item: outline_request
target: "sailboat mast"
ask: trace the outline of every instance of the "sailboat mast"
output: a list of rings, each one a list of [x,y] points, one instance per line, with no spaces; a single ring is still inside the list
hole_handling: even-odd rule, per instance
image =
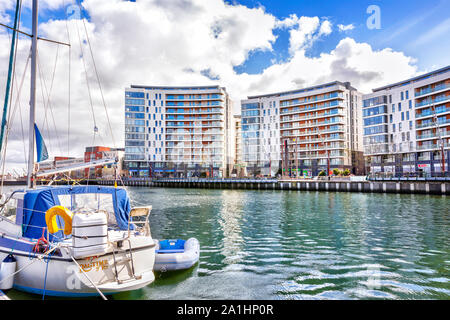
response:
[[[37,62],[37,58],[38,14],[38,0],[33,0],[32,5],[32,35],[31,58],[31,73],[30,96],[30,105],[29,128],[29,149],[28,164],[27,185],[30,189],[34,187],[33,174],[34,176],[34,148],[35,132],[34,128],[35,120],[36,89],[36,78]]]

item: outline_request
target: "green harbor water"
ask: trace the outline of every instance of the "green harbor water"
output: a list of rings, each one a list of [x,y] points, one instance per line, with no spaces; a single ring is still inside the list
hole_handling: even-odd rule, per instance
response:
[[[200,261],[194,268],[181,272],[156,274],[156,281],[147,287],[136,291],[114,295],[113,299],[369,299],[450,299],[450,242],[449,238],[450,216],[449,199],[444,196],[325,192],[227,190],[140,188],[128,189],[133,205],[149,204],[153,206],[150,222],[153,237],[159,239],[197,237],[201,247]],[[41,298],[13,291],[11,298]]]

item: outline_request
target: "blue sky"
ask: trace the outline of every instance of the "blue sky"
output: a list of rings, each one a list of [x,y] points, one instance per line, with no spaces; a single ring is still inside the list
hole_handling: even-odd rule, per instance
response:
[[[348,25],[353,24],[355,29],[345,32],[334,32],[314,45],[307,53],[312,56],[318,56],[322,52],[328,52],[336,47],[337,42],[348,35],[359,42],[369,43],[376,51],[388,47],[396,51],[400,51],[417,59],[417,65],[420,70],[431,70],[450,64],[449,54],[450,48],[450,1],[442,0],[408,0],[385,1],[344,0],[340,1],[318,0],[232,0],[227,3],[237,3],[250,7],[264,6],[265,10],[280,19],[285,18],[294,13],[298,16],[317,16],[329,19],[333,24],[335,29],[338,24]],[[286,30],[278,30],[275,34],[279,37],[274,45],[274,52],[255,52],[245,64],[237,68],[238,71],[256,73],[270,64],[271,59],[284,59],[288,57],[287,49],[289,37]],[[375,29],[369,30],[366,25],[366,21],[370,15],[366,11],[369,5],[376,5],[380,7],[381,15],[381,29]]]
[[[364,42],[370,44],[374,50],[380,50],[388,47],[417,59],[418,69],[427,71],[449,65],[450,61],[448,53],[450,49],[450,1],[444,0],[395,0],[344,0],[338,1],[318,0],[224,0],[230,4],[239,4],[252,8],[264,7],[265,11],[280,19],[286,18],[293,14],[299,16],[317,16],[333,22],[333,32],[323,39],[314,43],[307,53],[311,57],[319,56],[323,52],[328,52],[334,49],[339,41],[345,37],[350,37],[359,42]],[[259,73],[275,61],[283,61],[289,58],[289,35],[287,30],[274,30],[274,34],[278,37],[271,52],[255,51],[251,53],[248,60],[242,65],[235,67],[236,72],[254,74]],[[376,5],[380,7],[381,15],[381,29],[367,29],[366,22],[370,15],[366,12],[369,5]],[[64,18],[65,11],[61,8],[50,13],[46,10],[41,11],[40,22],[48,21],[50,16],[54,19]],[[337,24],[349,25],[353,23],[354,29],[344,32],[337,32]],[[25,27],[29,27],[30,14],[29,10],[25,10],[22,19],[25,23]]]

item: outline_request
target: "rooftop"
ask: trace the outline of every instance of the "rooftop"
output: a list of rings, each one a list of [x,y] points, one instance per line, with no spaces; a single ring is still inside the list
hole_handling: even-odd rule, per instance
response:
[[[411,83],[417,82],[428,78],[433,77],[446,72],[450,72],[450,65],[445,67],[444,67],[430,72],[422,75],[411,78],[406,80],[381,87],[373,89],[372,91],[375,92],[388,89],[392,89],[396,87],[399,87],[407,85]]]
[[[135,85],[131,85],[130,88],[135,89],[157,90],[205,90],[218,89],[218,90],[222,89],[226,91],[225,87],[221,87],[217,85],[215,86],[164,86],[155,86]]]
[[[335,81],[329,83],[313,86],[305,88],[288,91],[276,93],[260,95],[252,96],[248,96],[248,99],[252,99],[266,97],[274,97],[302,93],[326,88],[331,87],[337,85],[342,85],[349,89],[357,90],[355,88],[351,87],[350,82],[345,82]]]

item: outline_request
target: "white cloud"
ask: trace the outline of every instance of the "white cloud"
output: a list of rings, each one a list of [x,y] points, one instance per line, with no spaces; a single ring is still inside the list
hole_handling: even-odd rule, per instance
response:
[[[391,49],[373,50],[370,45],[347,38],[340,41],[336,48],[317,57],[308,57],[307,50],[318,40],[332,32],[332,25],[329,20],[316,17],[298,17],[294,14],[280,21],[262,8],[250,8],[240,5],[229,5],[220,0],[152,0],[132,2],[115,0],[84,0],[83,5],[91,18],[86,24],[117,146],[122,146],[124,138],[124,89],[132,84],[157,85],[200,85],[219,84],[226,87],[235,103],[235,110],[239,111],[239,100],[251,95],[292,89],[327,81],[351,81],[353,85],[367,93],[372,88],[417,74],[413,59]],[[82,21],[70,20],[68,24],[71,45],[71,67],[70,156],[81,156],[85,146],[92,145],[94,123],[92,115],[78,36],[78,30],[83,40],[83,52],[87,62],[88,77],[96,120],[102,139],[97,138],[96,144],[112,145],[106,120],[106,116],[84,33],[84,27]],[[47,90],[50,91],[53,68],[57,57],[56,71],[53,87],[50,95],[54,118],[48,110],[46,117],[43,103],[48,95],[41,87],[38,78],[38,110],[37,121],[45,138],[51,156],[67,154],[68,90],[68,72],[69,50],[65,47],[60,47],[57,54],[55,44],[40,42],[39,55]],[[291,35],[288,61],[273,64],[259,74],[237,74],[233,68],[246,61],[252,51],[272,51],[276,37],[273,32],[277,29],[283,29]],[[24,162],[20,114],[16,112],[8,150],[8,160],[11,167]],[[65,20],[50,20],[39,25],[42,37],[68,42]],[[5,88],[9,42],[8,34],[3,29],[0,33],[0,88]],[[20,82],[29,49],[29,40],[20,41],[17,63],[17,83]],[[22,92],[22,113],[27,113],[29,86],[26,78]],[[61,8],[61,1],[48,1],[46,5]],[[27,140],[27,117],[23,115],[24,133]],[[55,133],[53,117],[57,128]]]
[[[289,49],[292,54],[298,50],[310,47],[313,43],[321,37],[327,35],[331,33],[331,23],[327,20],[322,21],[322,23],[318,17],[309,17],[303,16],[297,19],[296,26],[290,29],[290,47]]]
[[[341,32],[350,31],[348,30],[352,30],[356,27],[352,24],[345,25],[341,24],[338,24],[337,26],[339,31]]]
[[[319,32],[319,35],[329,35],[332,31],[332,23],[330,21],[326,20],[322,22]]]
[[[8,24],[10,21],[11,20],[9,16],[6,12],[6,11],[13,10],[13,9],[15,6],[15,2],[12,0],[4,0],[0,1],[0,23]]]
[[[271,66],[260,75],[247,75],[246,83],[251,83],[247,90],[249,95],[282,91],[334,81],[348,81],[362,92],[367,93],[373,88],[403,80],[417,74],[417,70],[414,65],[415,60],[400,52],[396,52],[390,49],[373,50],[371,46],[365,43],[359,43],[349,37],[340,41],[334,50],[328,53],[323,53],[318,57],[308,57],[304,49],[296,51],[289,61]]]
[[[276,23],[276,27],[279,28],[290,28],[298,24],[298,21],[299,19],[296,14],[291,14],[289,17],[282,20],[278,20]]]

